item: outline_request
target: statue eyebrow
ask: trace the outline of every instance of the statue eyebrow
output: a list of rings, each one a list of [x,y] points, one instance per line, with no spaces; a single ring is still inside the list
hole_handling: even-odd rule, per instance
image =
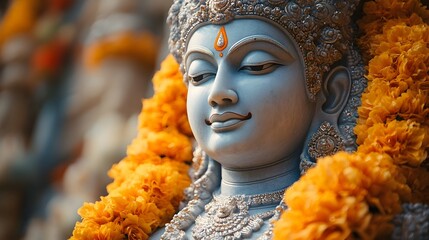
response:
[[[191,54],[193,54],[197,53],[207,55],[211,57],[213,59],[215,58],[213,52],[208,49],[208,48],[201,46],[196,46],[191,48],[189,48],[184,57],[185,66],[186,66],[188,58]]]
[[[250,43],[259,42],[267,42],[271,44],[275,45],[291,56],[292,56],[290,52],[284,45],[268,36],[264,35],[253,35],[244,38],[235,43],[228,51],[227,55],[237,50],[242,46]]]

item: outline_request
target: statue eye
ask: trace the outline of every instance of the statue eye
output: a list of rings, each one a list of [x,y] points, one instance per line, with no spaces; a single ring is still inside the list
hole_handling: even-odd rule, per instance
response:
[[[277,63],[264,63],[266,64],[250,65],[244,66],[240,68],[240,71],[244,71],[248,72],[252,74],[265,74],[269,73],[273,71],[278,67],[281,65]]]
[[[203,73],[205,74],[200,74],[195,76],[189,75],[188,76],[188,81],[194,85],[196,85],[200,84],[204,82],[208,79],[212,77],[215,74],[211,73]]]

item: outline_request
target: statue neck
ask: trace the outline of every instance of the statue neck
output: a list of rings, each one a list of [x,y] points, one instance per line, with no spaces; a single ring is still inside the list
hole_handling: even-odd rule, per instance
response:
[[[251,195],[272,192],[287,188],[289,186],[299,179],[300,175],[299,164],[299,152],[291,155],[272,164],[250,169],[230,169],[223,167],[221,171],[222,179],[220,189],[220,195],[235,195],[244,194]]]

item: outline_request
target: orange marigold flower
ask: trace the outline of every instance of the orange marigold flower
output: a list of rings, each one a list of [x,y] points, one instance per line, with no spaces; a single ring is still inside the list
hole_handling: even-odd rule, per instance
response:
[[[140,120],[138,135],[129,146],[127,150],[127,156],[120,162],[112,167],[108,174],[115,180],[107,186],[109,195],[92,204],[86,204],[78,211],[84,220],[76,224],[72,239],[147,239],[152,232],[170,220],[176,211],[183,196],[183,189],[191,184],[188,174],[189,165],[183,163],[190,160],[192,156],[192,145],[190,139],[186,136],[191,136],[185,126],[186,116],[185,102],[186,96],[186,89],[177,65],[172,57],[168,57],[164,62],[161,70],[154,76],[155,95],[150,99],[145,101]],[[87,234],[88,238],[81,237]]]
[[[419,168],[414,168],[405,166],[401,166],[401,171],[406,178],[407,179],[407,183],[410,187],[412,190],[412,197],[411,201],[417,203],[422,203],[429,204],[429,169]]]
[[[275,239],[354,239],[372,239],[376,236],[384,235],[388,231],[393,230],[386,219],[391,219],[393,215],[401,211],[400,201],[409,199],[409,189],[405,184],[405,180],[391,160],[389,156],[375,153],[366,155],[357,153],[351,154],[340,152],[333,156],[319,159],[317,165],[306,173],[301,179],[288,189],[285,195],[285,201],[289,208],[282,215],[280,220],[275,224],[274,233]]]
[[[426,23],[429,18],[429,11],[417,0],[377,0],[366,2],[364,6],[366,16],[358,23],[364,35],[358,43],[366,52],[366,58],[374,57],[369,63],[367,77],[369,81],[368,88],[362,96],[362,105],[359,109],[359,119],[355,129],[358,144],[362,144],[354,154],[339,153],[319,160],[315,168],[311,169],[285,193],[286,201],[289,208],[275,225],[274,233],[275,239],[373,239],[377,237],[383,239],[390,238],[392,228],[390,222],[394,214],[399,213],[401,209],[400,204],[411,200],[411,192],[421,200],[423,195],[427,195],[429,188],[417,179],[421,178],[427,183],[427,169],[423,167],[413,169],[407,166],[421,166],[426,161],[429,148],[427,119],[428,99],[427,67],[428,63],[427,44],[429,40],[428,28]],[[414,169],[417,177],[412,177]],[[396,164],[403,164],[400,168]]]
[[[125,239],[125,235],[121,233],[121,226],[114,222],[110,222],[101,225],[97,224],[90,220],[85,220],[77,223],[73,232],[73,236],[69,240],[121,240]]]
[[[128,214],[125,219],[122,223],[123,232],[124,232],[128,240],[135,240],[148,239],[149,236],[143,231],[141,227],[142,223],[140,223],[138,215]]]
[[[187,136],[192,136],[186,114],[186,100],[187,90],[185,85],[183,82],[183,77],[179,70],[179,65],[177,64],[172,56],[168,56],[162,64],[161,67],[161,71],[157,72],[153,78],[155,95],[150,99],[144,100],[143,104],[144,106],[139,118],[139,127],[140,129],[145,127],[157,132],[161,131],[167,128],[176,128],[183,134]]]
[[[185,136],[177,131],[178,130],[171,129],[160,132],[149,132],[139,133],[138,137],[133,140],[132,144],[128,146],[127,153],[129,155],[139,155],[144,152],[148,151],[152,152],[157,155],[162,157],[166,157],[180,161],[189,161],[192,157],[192,145],[189,139]]]
[[[382,83],[372,84],[369,92],[362,94],[362,104],[358,109],[359,117],[355,131],[357,138],[357,143],[361,145],[368,136],[368,128],[369,128],[378,123],[387,123],[394,120],[411,120],[422,124],[429,125],[429,96],[427,91],[413,90],[408,89],[405,93],[401,88],[400,90],[402,81],[399,82],[397,87],[392,87],[388,90],[392,84]],[[399,96],[398,97],[399,92],[404,92]]]
[[[378,18],[392,19],[397,18],[402,18],[411,14],[415,12],[420,12],[420,9],[425,10],[423,4],[418,0],[403,0],[399,1],[389,0],[377,0],[373,1],[368,1],[364,6],[364,12],[368,15],[373,15]],[[425,16],[428,17],[429,13]]]
[[[122,213],[131,213],[143,216],[148,220],[144,222],[152,222],[151,230],[167,222],[174,214],[183,196],[183,189],[190,184],[190,179],[186,174],[187,168],[182,164],[176,164],[166,160],[162,165],[146,164],[142,164],[138,166],[136,170],[123,181],[121,185],[113,188],[109,185],[109,195],[128,199],[125,203],[127,204],[125,209],[130,209]],[[156,209],[149,210],[149,206]],[[151,215],[151,213],[156,213],[156,215]]]
[[[407,51],[412,47],[413,43],[420,41],[427,42],[427,31],[424,26],[424,24],[420,22],[418,25],[409,25],[404,22],[403,19],[398,19],[394,20],[391,20],[387,22],[383,29],[383,34],[379,34],[374,36],[372,44],[374,53],[377,55],[386,52],[392,53],[397,55]]]
[[[119,225],[117,223],[113,222],[109,222],[100,226],[100,228],[98,234],[95,235],[96,232],[94,232],[92,238],[90,236],[92,235],[87,236],[87,239],[105,240],[119,240],[124,238],[124,234],[121,233],[120,229],[121,229]]]
[[[415,91],[409,90],[401,95],[398,99],[398,102],[402,102],[400,108],[397,114],[398,119],[410,120],[429,126],[429,96],[428,91],[424,92],[425,91]]]
[[[398,69],[400,74],[403,74],[412,78],[414,82],[429,82],[428,75],[429,67],[428,69],[429,59],[429,49],[428,45],[429,39],[425,43],[421,40],[417,42],[414,42],[410,49],[402,54],[398,59]],[[429,28],[426,29],[429,35]]]
[[[363,9],[365,16],[361,19],[358,22],[359,27],[364,34],[358,41],[359,45],[364,51],[365,58],[368,59],[376,55],[377,47],[379,41],[375,40],[381,34],[392,26],[397,25],[398,23],[410,26],[422,24],[429,20],[429,12],[423,4],[418,0],[397,1],[387,0],[378,0],[374,1],[368,1],[364,3]]]
[[[372,81],[382,79],[385,81],[389,81],[393,79],[395,79],[398,74],[398,73],[397,69],[393,66],[396,60],[393,55],[389,54],[388,52],[385,52],[375,57],[369,62],[368,69],[368,75],[367,77],[368,81]]]
[[[114,210],[111,205],[107,204],[109,199],[105,197],[101,197],[100,201],[96,203],[84,203],[84,204],[78,211],[79,215],[81,215],[83,219],[84,218],[92,220],[98,224],[104,224],[112,221],[115,217]]]
[[[135,239],[147,239],[149,234],[158,227],[166,223],[174,214],[183,196],[183,189],[190,184],[189,176],[183,174],[185,167],[183,165],[171,164],[171,161],[164,161],[162,165],[146,164],[141,164],[119,185],[117,185],[113,188],[109,186],[109,195],[101,198],[101,200],[93,204],[86,204],[78,211],[84,220],[75,226],[74,236],[77,237],[100,226],[101,231],[96,231],[90,235],[96,239],[104,239],[98,237],[112,235],[119,231],[122,237],[126,236],[131,240],[131,236]],[[106,228],[111,225],[117,227],[115,228]],[[117,229],[118,225],[123,226]]]
[[[395,164],[412,166],[417,167],[427,158],[429,147],[429,134],[428,129],[422,128],[420,124],[410,120],[406,121],[392,121],[386,124],[378,123],[368,129],[368,135],[363,144],[359,146],[358,151],[360,152],[367,153],[376,152],[389,154],[392,158]]]

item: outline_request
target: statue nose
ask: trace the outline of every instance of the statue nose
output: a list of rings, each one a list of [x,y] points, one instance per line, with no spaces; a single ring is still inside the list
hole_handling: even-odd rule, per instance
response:
[[[211,107],[232,105],[237,103],[239,99],[238,95],[234,88],[234,81],[232,81],[235,77],[234,73],[228,66],[224,66],[224,64],[220,62],[216,76],[211,86],[208,98],[208,102]]]
[[[211,107],[231,105],[237,103],[238,99],[238,95],[237,94],[234,90],[226,88],[222,88],[218,89],[212,89],[208,97],[208,102]]]

